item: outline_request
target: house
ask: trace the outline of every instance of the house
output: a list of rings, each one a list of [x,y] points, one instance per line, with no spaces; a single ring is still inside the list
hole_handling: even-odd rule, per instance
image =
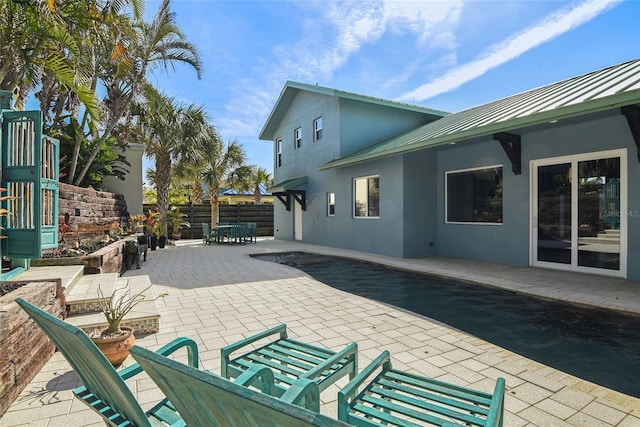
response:
[[[400,257],[445,256],[513,265],[546,267],[640,280],[640,239],[640,191],[635,187],[640,180],[640,59],[619,64],[452,114],[316,86],[287,81],[259,136],[274,143],[274,186],[269,189],[278,199],[275,206],[275,237]]]

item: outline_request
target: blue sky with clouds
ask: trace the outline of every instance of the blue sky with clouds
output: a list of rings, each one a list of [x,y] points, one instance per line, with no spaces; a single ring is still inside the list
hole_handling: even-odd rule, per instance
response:
[[[185,102],[203,104],[225,141],[236,139],[246,148],[249,162],[273,171],[272,142],[258,140],[258,135],[287,79],[454,112],[553,82],[635,58],[640,57],[640,0],[557,1],[323,1],[255,1],[173,0],[172,9],[187,38],[198,47],[205,65],[201,81],[189,68],[155,72],[152,79],[165,93]],[[146,15],[151,18],[161,1],[147,0]]]

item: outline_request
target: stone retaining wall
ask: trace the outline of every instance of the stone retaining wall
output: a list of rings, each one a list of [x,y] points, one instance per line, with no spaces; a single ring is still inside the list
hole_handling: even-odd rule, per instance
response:
[[[0,341],[1,345],[0,358],[0,418],[4,414],[20,393],[31,381],[53,354],[55,347],[44,333],[15,302],[16,298],[20,297],[60,318],[63,317],[65,304],[63,289],[59,281],[40,281],[31,283],[0,297]]]
[[[31,260],[31,267],[65,265],[84,265],[84,274],[115,273],[120,273],[126,269],[124,255],[125,248],[124,248],[126,240],[135,240],[136,236],[129,236],[123,239],[118,240],[88,255],[75,257],[44,258]]]
[[[63,217],[68,213],[70,221],[70,231],[64,239],[68,241],[93,238],[102,235],[107,231],[126,226],[129,215],[126,202],[122,195],[86,188],[78,187],[64,183],[59,183],[59,216]]]

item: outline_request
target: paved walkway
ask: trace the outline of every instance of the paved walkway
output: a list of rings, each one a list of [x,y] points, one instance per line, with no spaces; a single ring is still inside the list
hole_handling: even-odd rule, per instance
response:
[[[640,426],[640,400],[590,383],[530,360],[430,319],[332,288],[293,268],[253,259],[248,254],[300,250],[370,260],[408,269],[432,272],[588,304],[594,304],[640,313],[640,284],[595,276],[438,258],[405,260],[290,242],[262,240],[256,244],[243,246],[222,245],[202,246],[199,242],[181,241],[178,246],[152,252],[140,270],[129,270],[124,276],[149,274],[156,293],[168,292],[169,296],[158,301],[161,318],[160,333],[139,337],[137,344],[154,349],[179,336],[188,336],[199,342],[202,367],[217,373],[220,369],[220,347],[280,323],[286,323],[293,337],[337,350],[354,340],[359,344],[360,367],[364,366],[384,349],[390,349],[394,366],[490,392],[497,377],[503,376],[507,382],[505,426]],[[77,385],[77,378],[60,354],[56,353],[0,421],[0,426],[102,426],[99,417],[72,396],[71,389]],[[145,407],[158,400],[159,392],[147,377],[130,383],[140,403]],[[347,381],[343,380],[323,393],[321,412],[335,417],[337,389]]]

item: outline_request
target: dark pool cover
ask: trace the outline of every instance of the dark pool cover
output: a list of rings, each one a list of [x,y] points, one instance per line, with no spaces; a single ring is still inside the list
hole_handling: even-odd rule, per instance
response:
[[[629,395],[640,397],[640,317],[602,309],[594,309],[567,303],[537,298],[502,290],[440,277],[398,270],[376,264],[340,258],[296,252],[297,253],[261,255],[257,258],[294,267],[335,288],[409,310],[437,320],[531,359],[573,375]]]

